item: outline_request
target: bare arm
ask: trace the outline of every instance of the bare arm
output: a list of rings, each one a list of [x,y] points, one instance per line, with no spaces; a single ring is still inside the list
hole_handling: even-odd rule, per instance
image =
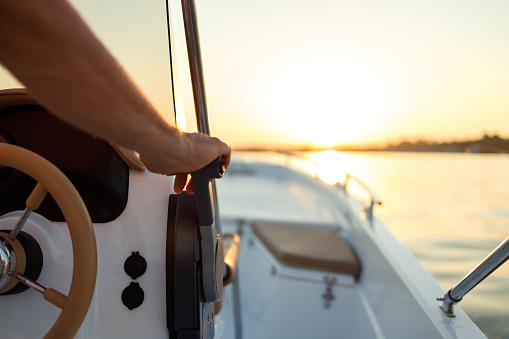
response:
[[[39,102],[60,118],[77,127],[106,140],[110,140],[139,152],[142,160],[149,170],[163,174],[188,173],[202,167],[222,154],[227,167],[230,159],[230,148],[218,139],[199,134],[187,134],[168,124],[141,93],[116,61],[83,21],[70,4],[63,0],[1,0],[0,5],[0,61],[28,88]]]

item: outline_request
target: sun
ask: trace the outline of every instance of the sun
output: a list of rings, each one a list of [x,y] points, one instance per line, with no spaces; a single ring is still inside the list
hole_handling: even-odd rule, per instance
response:
[[[290,138],[317,146],[329,146],[347,143],[359,143],[370,139],[375,131],[382,125],[390,107],[391,91],[391,84],[387,82],[388,77],[368,63],[357,60],[344,60],[326,59],[322,58],[297,60],[280,67],[271,74],[271,80],[267,83],[264,95],[265,105],[264,109],[270,112],[273,123],[277,123]]]

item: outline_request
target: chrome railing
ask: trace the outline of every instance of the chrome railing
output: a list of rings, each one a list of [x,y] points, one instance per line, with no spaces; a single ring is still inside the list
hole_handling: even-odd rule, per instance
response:
[[[496,248],[478,265],[460,281],[457,285],[452,288],[442,297],[436,299],[443,302],[440,307],[448,317],[454,317],[454,304],[460,302],[465,295],[476,286],[492,273],[506,261],[509,259],[509,236]]]
[[[368,193],[370,201],[366,207],[365,205],[365,212],[366,218],[370,223],[371,226],[373,226],[374,214],[374,205],[382,205],[382,202],[371,189],[370,187],[358,178],[353,175],[349,173],[345,172],[345,179],[344,183],[338,183],[347,193],[347,188],[350,180],[354,180],[362,189]]]
[[[382,205],[382,202],[371,189],[370,187],[361,180],[355,176],[347,172],[343,172],[345,176],[345,180],[342,182],[336,182],[335,186],[336,185],[346,193],[348,194],[348,185],[350,180],[354,180],[369,196],[369,203],[365,206],[364,210],[366,218],[369,222],[371,226],[373,226],[374,214],[374,205]],[[288,159],[295,158],[304,160],[312,163],[316,166],[316,170],[315,177],[319,178],[319,175],[318,171],[320,164],[312,159],[304,155],[297,153],[289,151],[278,151],[278,153],[285,155]],[[287,167],[289,164],[287,160]]]
[[[194,0],[181,0],[182,6],[188,55],[192,85],[198,131],[204,134],[210,135],[210,126],[206,100],[204,78],[203,73],[201,53],[195,6]]]

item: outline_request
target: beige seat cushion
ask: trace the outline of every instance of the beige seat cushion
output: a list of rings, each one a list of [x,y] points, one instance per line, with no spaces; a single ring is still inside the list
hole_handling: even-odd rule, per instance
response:
[[[335,231],[328,229],[324,229],[265,222],[253,222],[252,227],[253,231],[274,256],[282,263],[287,265],[353,275],[358,278],[360,272],[360,266],[355,255],[346,241]]]

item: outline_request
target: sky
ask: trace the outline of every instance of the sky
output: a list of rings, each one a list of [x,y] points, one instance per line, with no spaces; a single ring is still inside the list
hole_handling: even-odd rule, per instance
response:
[[[196,0],[211,133],[235,147],[282,147],[305,146],[329,147],[342,144],[367,145],[421,139],[441,141],[481,137],[486,133],[509,137],[509,26],[507,1],[428,1],[264,0],[255,1],[223,0],[208,1]],[[73,0],[78,10],[167,120],[174,123],[164,1],[157,0],[93,1]],[[186,115],[186,130],[194,131],[192,94],[187,73],[188,65],[183,44],[180,1],[171,2],[172,33],[176,41],[173,45],[177,112]],[[0,71],[0,87],[8,86],[5,74]]]

